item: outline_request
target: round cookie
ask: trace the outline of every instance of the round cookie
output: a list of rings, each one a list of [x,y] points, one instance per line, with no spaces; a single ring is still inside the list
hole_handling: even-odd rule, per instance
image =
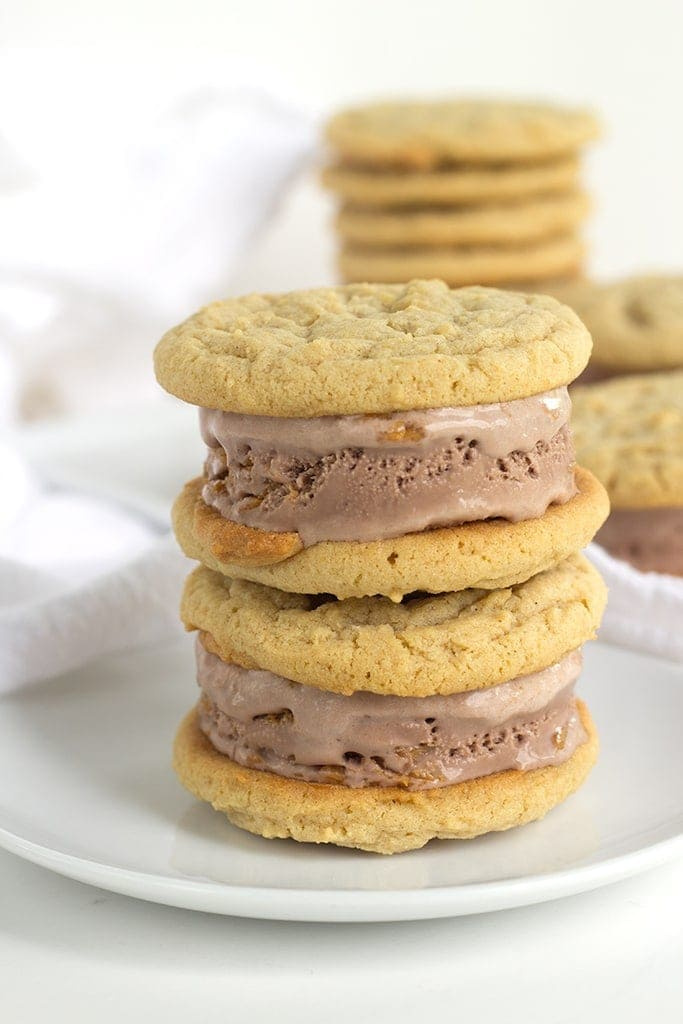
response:
[[[453,285],[471,285],[482,281],[492,285],[566,275],[578,272],[585,250],[580,240],[574,234],[565,234],[554,238],[503,247],[486,246],[452,247],[439,246],[401,247],[379,249],[347,244],[341,250],[338,261],[340,271],[345,280],[388,281],[404,281],[414,277],[437,277]]]
[[[209,802],[236,826],[267,838],[291,838],[303,842],[328,843],[387,854],[420,848],[432,838],[471,838],[487,832],[504,830],[539,819],[581,786],[598,758],[598,736],[585,704],[578,701],[579,713],[588,738],[564,764],[527,771],[506,771],[446,787],[419,791],[409,791],[393,787],[370,787],[354,790],[344,786],[304,782],[283,778],[268,772],[241,767],[215,750],[198,726],[196,710],[192,710],[181,723],[174,745],[174,768],[182,784],[199,799]]]
[[[577,227],[588,211],[589,205],[586,195],[578,190],[565,194],[506,204],[449,208],[445,207],[432,210],[384,211],[358,207],[343,208],[337,218],[337,232],[345,242],[369,247],[402,246],[515,244],[561,234]]]
[[[322,184],[348,203],[378,207],[425,206],[448,204],[464,204],[519,199],[572,191],[577,185],[579,164],[576,157],[564,157],[549,163],[467,166],[419,172],[382,171],[340,164],[327,167],[322,172]]]
[[[592,361],[607,369],[622,372],[634,372],[683,367],[683,275],[634,277],[602,285],[589,282],[582,282],[568,288],[558,290],[558,297],[574,308],[593,336],[594,347]]]
[[[155,371],[162,387],[185,401],[205,407],[259,415],[299,417],[386,412],[507,401],[566,385],[584,369],[592,348],[589,334],[574,313],[551,298],[480,288],[452,290],[443,282],[418,280],[396,285],[359,284],[274,295],[255,295],[211,304],[166,334],[155,349]]]
[[[596,475],[607,489],[613,506],[619,508],[683,507],[683,370],[674,372],[631,376],[573,389],[572,396],[573,410],[572,423],[577,455]]]
[[[344,160],[363,165],[383,165],[413,168],[431,168],[447,162],[535,161],[569,153],[598,135],[598,123],[590,112],[539,103],[469,99],[453,100],[437,100],[378,102],[341,111],[328,122],[326,133],[328,141]]]
[[[297,533],[271,533],[231,523],[201,499],[202,477],[187,484],[173,506],[173,524],[178,542],[186,554],[218,572],[300,594],[332,593],[340,599],[383,594],[397,600],[416,590],[437,593],[473,588],[493,589],[513,585],[541,572],[585,546],[608,515],[608,500],[603,488],[586,469],[576,468],[577,495],[565,504],[551,506],[541,518],[513,523],[501,519],[475,522],[372,542],[321,542],[303,550]]]
[[[431,596],[420,594],[400,605],[381,597],[320,601],[312,596],[287,593],[250,582],[231,579],[201,566],[186,581],[180,615],[187,629],[202,630],[204,646],[225,661],[250,669],[265,669],[286,678],[345,695],[359,691],[406,696],[444,695],[487,687],[542,670],[593,638],[606,603],[606,589],[598,573],[582,555],[573,556],[517,586],[492,591],[468,590]]]

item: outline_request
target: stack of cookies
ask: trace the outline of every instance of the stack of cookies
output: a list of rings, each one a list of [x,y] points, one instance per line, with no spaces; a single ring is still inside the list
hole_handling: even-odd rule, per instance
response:
[[[592,469],[608,490],[613,510],[595,539],[610,552],[641,570],[683,576],[683,370],[669,372],[627,376],[573,389],[574,417],[577,450],[581,459]]]
[[[258,834],[393,853],[420,847],[433,838],[466,838],[539,819],[583,783],[597,755],[597,736],[587,708],[573,697],[584,643],[595,634],[606,597],[601,579],[579,553],[607,516],[606,492],[588,471],[575,467],[566,385],[586,366],[591,338],[574,313],[551,298],[476,287],[452,290],[442,281],[417,281],[404,285],[358,285],[216,302],[165,335],[154,354],[158,379],[169,392],[198,406],[207,455],[203,475],[188,483],[174,505],[174,529],[183,551],[201,563],[186,582],[181,617],[196,632],[198,703],[181,724],[175,743],[174,766],[184,786],[243,828]]]
[[[465,100],[377,103],[340,112],[327,124],[327,140],[333,152],[331,165],[323,172],[323,182],[341,201],[336,227],[341,243],[339,267],[343,280],[405,281],[413,277],[438,277],[455,286],[479,283],[502,285],[532,283],[539,292],[543,281],[576,277],[582,267],[583,248],[578,230],[588,211],[588,198],[579,183],[579,150],[597,135],[597,121],[587,112],[540,104]]]
[[[552,287],[552,293],[572,307],[587,326],[593,337],[593,351],[588,369],[582,376],[582,383],[594,382],[617,376],[683,368],[683,275],[645,275],[621,279],[606,283],[583,281]]]

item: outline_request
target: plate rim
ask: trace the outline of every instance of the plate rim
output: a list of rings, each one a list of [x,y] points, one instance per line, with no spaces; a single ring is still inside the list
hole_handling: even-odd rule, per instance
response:
[[[63,852],[26,839],[0,826],[0,847],[36,865],[73,880],[118,894],[176,908],[254,919],[308,922],[351,923],[425,920],[491,912],[541,903],[593,890],[625,879],[683,856],[683,831],[641,848],[592,864],[512,879],[416,889],[307,889],[290,887],[240,886],[196,878],[172,878],[107,864]]]

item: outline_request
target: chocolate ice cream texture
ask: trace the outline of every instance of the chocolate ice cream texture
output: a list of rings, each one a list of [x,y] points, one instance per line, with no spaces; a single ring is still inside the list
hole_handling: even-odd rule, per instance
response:
[[[566,388],[504,403],[370,415],[329,416],[310,419],[258,416],[200,409],[200,428],[208,450],[202,499],[226,518],[241,524],[274,532],[297,531],[306,547],[322,541],[373,541],[431,528],[500,517],[514,522],[541,517],[551,504],[567,502],[575,493],[573,447],[568,426],[571,404]]]
[[[268,671],[241,668],[210,653],[198,637],[196,647],[200,726],[212,745],[240,765],[311,783],[339,784],[354,788],[370,786],[396,786],[412,790],[433,789],[511,769],[523,771],[563,763],[586,738],[573,697],[573,687],[582,667],[581,651],[574,651],[547,668],[489,688],[450,695],[417,698],[381,695],[363,691],[346,696],[289,680]]]

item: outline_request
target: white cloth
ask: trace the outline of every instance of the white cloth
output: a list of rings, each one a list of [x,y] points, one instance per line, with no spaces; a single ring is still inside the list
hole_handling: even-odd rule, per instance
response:
[[[11,104],[2,115],[0,137],[0,427],[21,419],[87,412],[137,404],[158,394],[151,367],[152,346],[163,331],[206,301],[230,292],[230,277],[254,236],[266,223],[287,186],[313,150],[317,130],[311,113],[282,98],[282,91],[258,70],[231,65],[199,71],[177,66],[158,73],[147,55],[138,68],[69,67],[45,68],[39,86],[20,62],[0,67],[0,85],[22,102],[13,121]],[[98,655],[163,640],[179,633],[178,599],[189,565],[162,529],[96,497],[43,487],[7,447],[0,450],[0,693],[73,668]],[[51,81],[50,104],[45,104],[44,81]]]
[[[588,556],[603,577],[609,589],[608,603],[599,635],[601,640],[674,660],[683,662],[683,579],[656,573],[643,573],[624,562],[614,558],[598,545],[592,543],[587,550]]]
[[[157,390],[151,370],[151,348],[162,332],[206,302],[230,292],[230,278],[251,241],[267,221],[291,179],[310,157],[317,137],[314,115],[281,98],[281,90],[263,85],[261,75],[241,68],[228,68],[198,79],[173,79],[163,96],[150,96],[150,67],[143,88],[123,90],[107,107],[112,78],[92,68],[86,94],[81,80],[71,83],[80,116],[64,116],[58,128],[50,121],[56,108],[73,109],[68,68],[58,74],[50,106],[36,102],[16,124],[0,122],[0,150],[9,171],[0,180],[0,398],[12,389],[12,400],[0,403],[0,421],[76,412],[151,399]],[[30,91],[30,81],[13,85],[13,94]],[[126,67],[127,81],[135,71]]]
[[[36,680],[52,676],[79,666],[99,655],[171,639],[183,632],[177,616],[182,582],[191,565],[179,552],[173,539],[152,524],[104,500],[80,494],[43,489],[11,451],[0,449],[0,472],[13,501],[4,503],[0,523],[0,694]]]
[[[0,558],[0,693],[10,692],[27,683],[60,674],[83,664],[98,656],[169,640],[182,633],[177,610],[183,579],[190,568],[169,536],[149,545],[133,559],[126,559],[120,566],[79,582],[30,567],[16,560]],[[75,512],[80,499],[72,498],[70,504]]]

